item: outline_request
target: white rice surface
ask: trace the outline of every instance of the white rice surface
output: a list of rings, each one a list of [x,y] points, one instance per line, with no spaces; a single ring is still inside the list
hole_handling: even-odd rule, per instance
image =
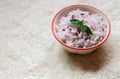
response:
[[[76,10],[72,10],[74,11],[69,12],[67,16],[63,16],[60,20],[59,25],[58,23],[55,27],[57,35],[63,42],[70,46],[76,47],[79,48],[85,48],[90,47],[99,43],[103,40],[107,33],[107,25],[103,18],[101,18],[103,17],[97,14],[91,14],[87,11],[82,11],[78,9]],[[88,26],[91,30],[93,34],[94,35],[90,35],[86,34],[86,32],[81,31],[80,28],[78,28],[70,24],[70,20],[73,19],[84,20],[84,24]]]

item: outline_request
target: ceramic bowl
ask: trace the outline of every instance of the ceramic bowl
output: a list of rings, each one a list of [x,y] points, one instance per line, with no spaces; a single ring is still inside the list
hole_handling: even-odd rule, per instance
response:
[[[105,43],[109,36],[111,31],[111,25],[109,20],[107,16],[105,15],[107,14],[105,14],[100,10],[93,6],[85,4],[80,4],[76,5],[72,5],[65,7],[59,11],[57,12],[52,21],[52,25],[51,29],[52,27],[52,32],[55,38],[61,45],[62,47],[63,45],[63,48],[69,52],[74,53],[82,54],[86,54],[91,52],[98,48],[103,44]],[[64,16],[65,16],[70,12],[77,9],[79,8],[80,10],[87,11],[91,14],[97,13],[98,14],[101,16],[102,16],[106,23],[108,27],[107,31],[107,35],[105,37],[102,41],[103,42],[99,43],[96,45],[90,47],[84,48],[78,48],[70,46],[66,44],[62,41],[60,40],[56,33],[55,26],[55,25],[59,23],[61,17]]]

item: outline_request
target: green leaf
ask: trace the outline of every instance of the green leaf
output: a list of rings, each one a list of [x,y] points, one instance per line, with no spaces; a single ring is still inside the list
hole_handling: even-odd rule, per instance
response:
[[[83,24],[84,22],[84,20],[80,21],[79,20],[79,25],[81,26],[85,25]]]
[[[81,30],[85,32],[89,35],[89,34],[93,34],[90,28],[86,25],[84,25],[84,20],[80,20],[82,21],[76,19],[72,19],[71,18],[70,23],[75,26],[80,27]]]
[[[80,21],[80,20],[75,19],[71,19],[70,22],[72,25],[76,26],[80,26],[80,23],[79,25]]]
[[[89,34],[93,34],[90,28],[86,25],[85,24],[82,28],[83,32],[84,30],[89,36]]]

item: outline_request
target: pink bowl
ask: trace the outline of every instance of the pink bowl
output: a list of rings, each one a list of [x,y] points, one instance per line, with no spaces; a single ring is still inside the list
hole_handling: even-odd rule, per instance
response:
[[[100,10],[90,5],[83,4],[79,4],[77,5],[72,5],[65,7],[59,11],[57,13],[54,17],[52,21],[52,25],[51,29],[52,27],[52,32],[57,41],[68,51],[73,53],[86,54],[96,49],[102,45],[104,42],[105,44],[105,42],[108,38],[110,34],[111,30],[111,26],[110,21],[106,15]],[[56,34],[55,27],[55,23],[56,25],[61,17],[66,15],[71,11],[75,9],[77,9],[77,8],[89,11],[91,13],[96,13],[100,14],[107,23],[108,29],[107,30],[107,34],[105,38],[103,39],[101,43],[99,43],[96,45],[90,47],[84,48],[78,48],[70,46],[61,41],[57,35]]]

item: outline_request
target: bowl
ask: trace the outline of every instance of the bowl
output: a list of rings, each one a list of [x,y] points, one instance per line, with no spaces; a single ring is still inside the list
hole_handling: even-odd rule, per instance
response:
[[[69,52],[74,53],[83,54],[87,54],[93,51],[98,48],[105,43],[109,36],[111,31],[111,26],[110,21],[106,15],[107,14],[105,14],[100,10],[93,6],[86,4],[78,4],[76,5],[72,5],[65,7],[59,11],[57,12],[52,21],[51,30],[52,28],[52,33],[57,41],[60,43],[63,48]],[[67,45],[67,44],[62,41],[61,42],[61,38],[60,40],[56,33],[55,26],[57,24],[58,24],[62,16],[65,16],[70,12],[79,8],[81,10],[87,11],[91,14],[97,13],[98,14],[103,17],[103,18],[105,21],[107,25],[107,33],[103,40],[99,43],[90,47],[84,48],[79,48]]]

